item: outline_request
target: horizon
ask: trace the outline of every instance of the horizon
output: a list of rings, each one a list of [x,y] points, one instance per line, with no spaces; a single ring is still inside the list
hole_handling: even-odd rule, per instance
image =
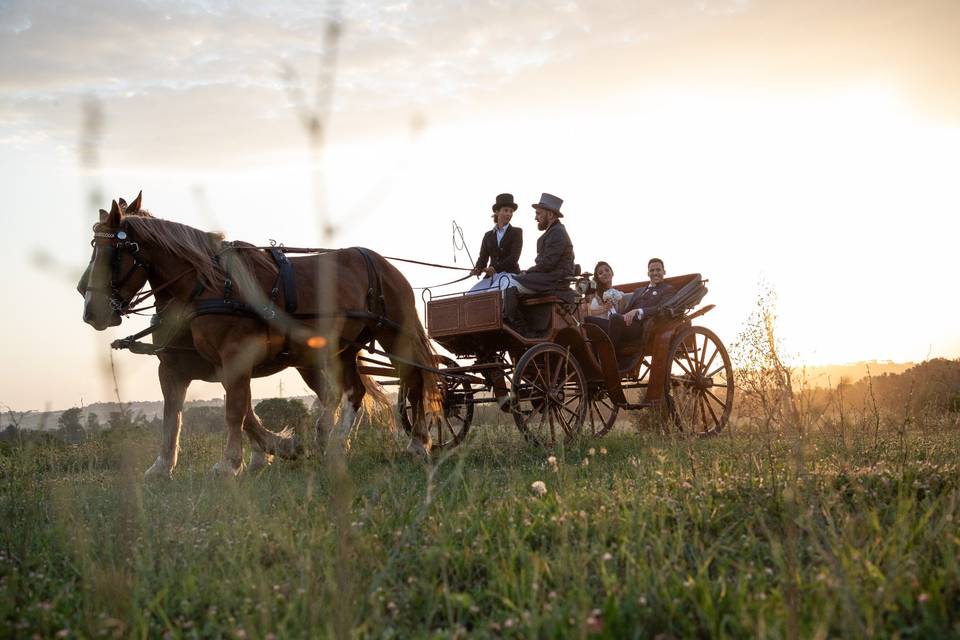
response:
[[[798,372],[811,370],[817,372],[814,378],[805,380],[803,384],[809,384],[811,389],[834,389],[840,380],[824,379],[824,375],[829,377],[829,370],[857,367],[864,367],[864,375],[852,380],[845,380],[843,384],[854,384],[868,377],[865,368],[876,364],[882,368],[903,369],[904,371],[930,361],[931,359],[918,362],[898,362],[886,360],[873,360],[821,365],[801,364],[790,368]],[[68,406],[40,408],[12,409],[16,413],[34,413],[39,415],[62,412],[72,408],[79,408],[86,411],[91,407],[102,405],[132,405],[164,402],[161,397],[152,398],[110,399],[87,402],[81,397],[80,403]],[[263,395],[254,395],[252,399],[254,404],[259,401],[278,398],[287,399],[312,399],[317,396],[304,387],[303,393],[294,394],[288,393],[271,395],[266,392],[267,385],[261,385],[264,391]],[[184,402],[184,407],[196,403],[222,403],[225,395],[221,394],[207,397],[190,397]],[[9,409],[4,405],[0,410],[0,425],[4,422],[3,416],[9,414]],[[878,373],[869,372],[869,377],[885,376],[890,371],[882,371]],[[389,396],[397,393],[388,388],[384,392]],[[204,383],[212,389],[218,385],[211,383]],[[273,376],[267,380],[276,378],[279,385],[279,377]],[[946,359],[955,362],[960,358]]]
[[[960,43],[951,27],[960,21],[960,5],[944,1],[910,5],[884,0],[865,9],[818,0],[796,5],[760,5],[742,0],[622,5],[612,1],[515,7],[480,2],[462,6],[381,2],[264,8],[192,1],[131,4],[6,3],[0,10],[0,186],[7,196],[0,246],[5,272],[0,291],[10,310],[0,320],[5,367],[0,372],[0,404],[19,410],[105,400],[120,397],[160,397],[155,358],[109,351],[109,343],[146,325],[140,318],[99,334],[82,322],[76,282],[89,257],[90,228],[99,209],[144,190],[144,207],[155,215],[258,244],[322,245],[322,219],[334,223],[333,246],[366,245],[383,254],[463,266],[468,258],[451,247],[451,219],[460,224],[473,258],[489,221],[489,206],[497,192],[512,192],[520,206],[513,223],[527,230],[521,268],[533,263],[536,234],[531,204],[545,191],[564,198],[565,223],[584,271],[601,258],[613,264],[619,282],[646,280],[646,257],[661,255],[670,274],[703,273],[716,309],[700,320],[731,347],[765,289],[775,292],[778,333],[790,358],[801,364],[866,361],[915,362],[960,356],[960,299],[942,294],[938,275],[950,276],[960,221],[955,169],[960,163]],[[306,388],[293,371],[253,382],[254,396],[276,387]],[[321,116],[325,144],[316,156],[303,126],[310,113]],[[414,287],[446,279],[426,268],[402,267]],[[187,400],[220,393],[220,385],[192,384]]]

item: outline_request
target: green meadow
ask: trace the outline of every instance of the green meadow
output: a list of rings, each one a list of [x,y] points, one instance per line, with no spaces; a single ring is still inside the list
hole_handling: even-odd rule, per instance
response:
[[[155,436],[143,430],[107,433],[73,446],[57,440],[3,444],[0,455],[0,637],[288,638],[305,637],[579,637],[696,638],[960,637],[960,528],[958,524],[958,427],[955,413],[903,428],[893,423],[865,420],[800,436],[795,431],[751,432],[733,427],[719,437],[701,440],[662,434],[656,427],[625,423],[604,440],[586,440],[552,455],[530,447],[508,423],[475,425],[467,444],[423,464],[402,454],[402,439],[382,429],[362,429],[346,457],[326,456],[313,449],[296,462],[277,461],[261,474],[228,481],[209,476],[223,446],[220,435],[198,434],[183,439],[181,463],[170,482],[144,484],[141,475],[154,458]]]

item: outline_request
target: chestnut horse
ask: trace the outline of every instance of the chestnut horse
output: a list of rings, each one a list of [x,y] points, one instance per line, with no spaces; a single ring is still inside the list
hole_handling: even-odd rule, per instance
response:
[[[424,457],[430,450],[430,427],[443,416],[438,380],[432,371],[433,351],[417,316],[413,291],[402,273],[372,250],[347,249],[290,259],[297,308],[289,313],[275,306],[289,291],[280,285],[279,268],[269,254],[242,243],[224,243],[222,236],[157,218],[142,210],[140,195],[126,208],[113,201],[110,212],[101,210],[101,221],[94,226],[93,256],[78,289],[84,294],[84,320],[98,331],[118,325],[137,293],[148,281],[166,318],[179,317],[171,346],[192,346],[196,357],[161,355],[160,379],[165,399],[164,431],[159,455],[146,477],[170,475],[177,461],[180,416],[168,418],[167,399],[171,399],[169,414],[179,414],[189,380],[201,378],[221,381],[226,392],[225,413],[228,436],[222,459],[213,467],[216,473],[235,475],[242,471],[242,434],[245,430],[258,450],[288,458],[296,457],[300,449],[290,432],[275,433],[263,428],[251,408],[250,378],[272,374],[292,365],[321,400],[326,397],[325,375],[317,364],[334,360],[340,392],[339,434],[347,433],[368,390],[367,379],[357,371],[357,352],[374,339],[388,352],[417,415],[409,450]],[[335,345],[326,345],[319,328],[323,322],[334,325],[330,334],[339,336]],[[333,289],[322,296],[318,285],[325,280]],[[376,309],[371,309],[371,291],[379,292]],[[375,400],[386,403],[384,394],[373,394]]]

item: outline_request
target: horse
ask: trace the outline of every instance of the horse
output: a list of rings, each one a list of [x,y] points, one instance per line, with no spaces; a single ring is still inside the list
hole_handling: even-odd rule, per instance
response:
[[[177,461],[180,425],[179,414],[190,379],[220,380],[226,393],[225,413],[228,435],[222,458],[214,467],[214,473],[235,476],[243,470],[242,434],[245,430],[254,443],[266,453],[294,459],[300,448],[290,432],[275,433],[263,428],[251,407],[250,379],[294,366],[305,382],[321,399],[327,397],[325,365],[334,367],[339,391],[340,418],[337,430],[341,437],[348,432],[367,393],[382,405],[388,402],[357,369],[357,354],[374,339],[385,349],[406,391],[415,417],[408,451],[427,458],[431,449],[430,428],[443,420],[439,380],[432,366],[435,354],[416,313],[415,297],[407,279],[381,255],[364,248],[341,249],[287,260],[247,244],[225,242],[223,236],[157,217],[142,209],[142,193],[125,208],[114,199],[110,211],[100,210],[100,221],[94,225],[93,254],[78,288],[84,296],[83,320],[98,331],[119,325],[140,291],[148,282],[164,317],[177,318],[174,346],[190,347],[195,354],[188,359],[161,352],[159,375],[165,401],[163,434],[159,455],[145,477],[170,477]],[[323,331],[333,339],[328,345]]]

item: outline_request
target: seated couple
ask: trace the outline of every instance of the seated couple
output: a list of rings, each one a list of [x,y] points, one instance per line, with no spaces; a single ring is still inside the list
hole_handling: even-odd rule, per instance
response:
[[[594,270],[594,277],[597,287],[593,296],[586,302],[587,306],[584,322],[597,325],[607,333],[618,356],[622,355],[624,347],[628,345],[638,346],[642,338],[642,320],[656,315],[663,303],[675,293],[675,289],[669,284],[664,282],[665,270],[663,261],[659,258],[651,258],[648,263],[649,284],[644,288],[635,290],[632,294],[625,295],[612,287],[613,271],[609,264],[603,261],[598,262]]]

